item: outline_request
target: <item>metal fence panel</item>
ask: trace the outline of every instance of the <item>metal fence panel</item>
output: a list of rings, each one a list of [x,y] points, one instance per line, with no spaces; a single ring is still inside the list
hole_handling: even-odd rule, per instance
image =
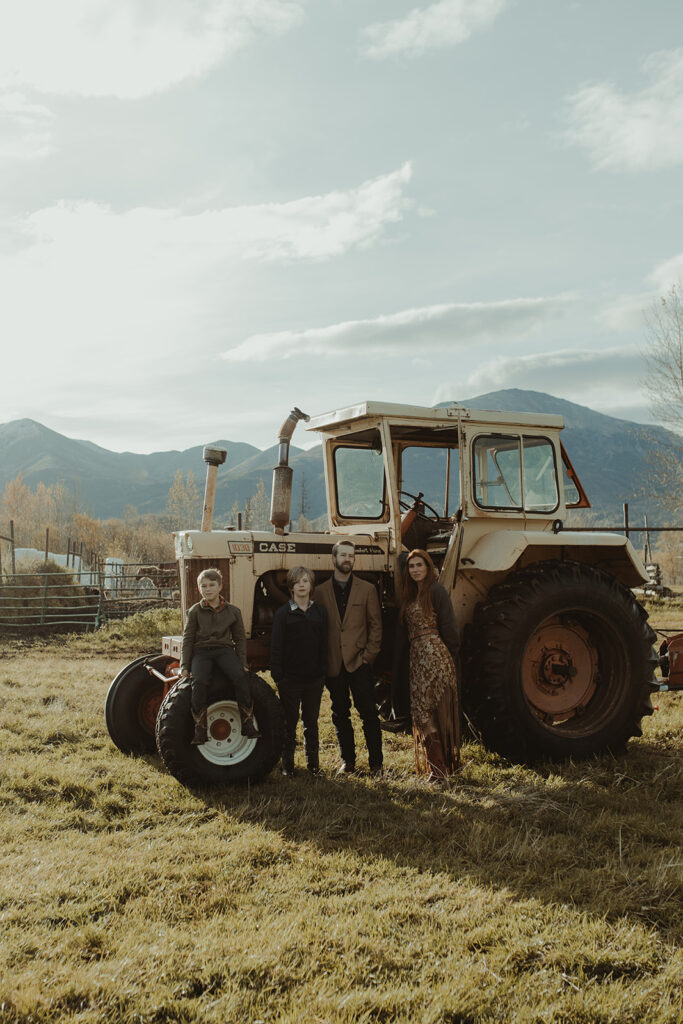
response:
[[[86,573],[78,570],[73,573],[23,573],[0,576],[0,631],[92,630],[111,619],[121,619],[142,610],[179,606],[178,572],[175,563],[156,565],[117,563],[115,574],[109,565],[96,567]]]

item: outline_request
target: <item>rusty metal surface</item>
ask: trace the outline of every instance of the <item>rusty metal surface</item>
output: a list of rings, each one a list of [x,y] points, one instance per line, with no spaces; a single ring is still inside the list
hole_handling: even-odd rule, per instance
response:
[[[543,623],[530,639],[526,647],[522,667],[522,675],[524,694],[535,712],[546,722],[558,723],[581,713],[595,692],[598,663],[596,650],[587,632],[577,623],[553,619]]]
[[[664,671],[668,670],[662,679],[662,686],[672,690],[683,690],[683,632],[667,638],[660,649],[660,654],[664,661]]]

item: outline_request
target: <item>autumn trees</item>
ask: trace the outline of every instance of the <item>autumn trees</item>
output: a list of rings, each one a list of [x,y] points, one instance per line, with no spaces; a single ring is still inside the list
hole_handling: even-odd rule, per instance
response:
[[[652,463],[651,486],[662,506],[679,522],[683,505],[683,434],[683,284],[679,282],[653,304],[646,316],[647,334],[647,347],[645,351],[648,372],[644,384],[650,399],[650,407],[654,418],[672,431],[671,437],[666,442],[658,438]],[[679,583],[683,577],[683,555],[681,551],[680,534],[664,534],[659,535],[654,556],[663,568],[669,583]]]
[[[154,564],[174,559],[173,530],[197,529],[201,522],[202,496],[191,469],[185,476],[179,468],[170,485],[163,514],[140,514],[135,507],[128,505],[121,517],[102,520],[93,517],[80,503],[77,495],[63,483],[49,485],[39,482],[33,490],[23,479],[21,472],[6,485],[0,501],[0,535],[9,536],[9,523],[13,522],[16,547],[44,550],[48,531],[49,550],[53,553],[66,553],[69,542],[94,560],[113,556],[132,563]],[[270,498],[263,478],[259,478],[253,494],[240,502],[235,499],[229,512],[218,513],[217,525],[238,527],[239,521],[245,530],[269,530]]]
[[[654,418],[674,433],[669,441],[658,440],[653,461],[653,486],[662,505],[674,513],[680,514],[683,504],[683,438],[679,436],[683,431],[683,287],[680,282],[653,304],[646,316],[647,336],[647,347],[644,354],[647,362],[647,375],[644,382],[650,401],[650,407]]]
[[[9,536],[9,523],[13,522],[15,543],[18,548],[34,548],[40,551],[45,550],[46,534],[50,552],[64,554],[70,544],[83,551],[93,560],[109,557],[118,557],[131,562],[155,562],[173,560],[174,554],[171,533],[166,518],[150,515],[139,515],[136,509],[128,507],[123,517],[100,520],[93,517],[80,506],[77,496],[61,483],[48,486],[39,481],[34,491],[23,480],[20,473],[5,486],[0,505],[0,535]]]

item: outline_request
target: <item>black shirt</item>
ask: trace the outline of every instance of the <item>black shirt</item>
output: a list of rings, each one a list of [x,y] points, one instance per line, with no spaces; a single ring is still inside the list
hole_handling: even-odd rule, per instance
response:
[[[348,580],[344,585],[337,581],[336,577],[332,576],[333,589],[338,608],[341,622],[343,621],[349,598],[352,582],[352,575],[349,575]]]

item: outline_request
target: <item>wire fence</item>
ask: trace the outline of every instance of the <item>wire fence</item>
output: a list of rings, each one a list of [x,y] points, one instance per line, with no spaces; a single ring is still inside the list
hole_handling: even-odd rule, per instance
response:
[[[112,620],[121,619],[141,611],[157,608],[178,607],[180,602],[177,566],[173,563],[156,566],[109,561],[91,569],[72,572],[18,573],[0,575],[0,631],[9,632],[91,631]]]

